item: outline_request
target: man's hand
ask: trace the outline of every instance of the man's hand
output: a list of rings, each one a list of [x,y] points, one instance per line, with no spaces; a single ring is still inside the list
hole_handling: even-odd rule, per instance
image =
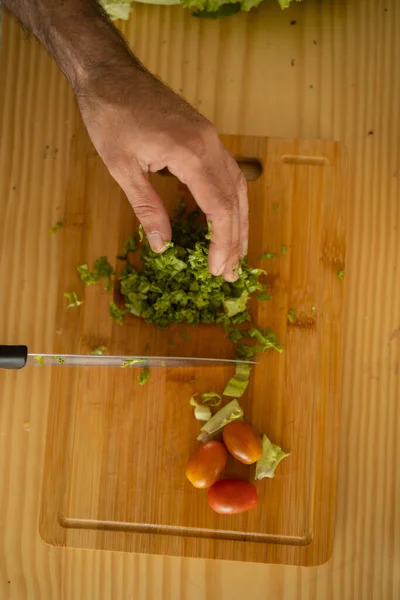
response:
[[[93,143],[112,175],[125,192],[147,235],[153,249],[161,252],[165,247],[165,241],[170,240],[171,232],[169,218],[162,201],[148,180],[147,173],[157,171],[166,167],[188,187],[211,224],[212,230],[209,264],[212,273],[233,281],[236,277],[232,270],[247,251],[247,183],[237,164],[222,145],[213,126],[187,103],[147,72],[128,65],[123,73],[110,74],[105,84],[102,77],[77,94],[83,118]]]
[[[237,164],[222,145],[212,124],[181,98],[147,71],[130,52],[121,36],[105,16],[95,0],[5,0],[5,4],[44,42],[63,70],[74,88],[83,118],[93,143],[112,175],[125,192],[147,235],[152,248],[162,252],[171,235],[169,219],[162,201],[148,180],[148,173],[160,170],[166,167],[186,185],[211,224],[212,236],[209,257],[209,266],[212,273],[233,282],[237,277],[235,270],[239,259],[247,253],[248,226],[247,183]]]

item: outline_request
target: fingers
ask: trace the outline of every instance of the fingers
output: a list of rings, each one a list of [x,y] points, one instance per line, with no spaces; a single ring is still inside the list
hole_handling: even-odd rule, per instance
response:
[[[240,258],[247,253],[248,233],[248,214],[247,183],[237,163],[229,154],[217,138],[218,143],[211,146],[213,151],[205,157],[192,161],[189,156],[180,160],[180,169],[177,175],[189,188],[197,203],[206,215],[208,220],[211,224],[212,233],[209,254],[209,269],[215,275],[221,275],[228,281],[234,281],[238,278],[237,269]]]
[[[130,203],[146,234],[151,247],[156,252],[163,252],[166,248],[165,242],[171,240],[171,227],[168,214],[161,199],[147,178],[147,174],[140,169],[136,170],[128,180],[122,181],[118,181],[127,196]]]
[[[248,211],[248,203],[247,182],[243,173],[235,160],[228,154],[227,161],[227,167],[235,184],[238,196],[239,208],[239,233],[240,243],[239,247],[240,253],[240,259],[247,255],[248,247],[249,222]]]
[[[237,280],[237,275],[233,271],[239,260],[239,207],[238,196],[234,184],[226,167],[222,164],[218,174],[204,170],[188,182],[188,186],[199,207],[203,210],[211,227],[211,239],[209,253],[209,266],[211,273],[217,276],[221,275],[229,281]]]

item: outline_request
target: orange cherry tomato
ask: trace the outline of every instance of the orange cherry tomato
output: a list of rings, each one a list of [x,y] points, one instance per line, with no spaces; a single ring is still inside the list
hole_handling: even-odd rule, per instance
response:
[[[241,421],[234,421],[225,426],[223,433],[223,439],[226,446],[231,455],[239,461],[245,464],[252,464],[261,458],[263,450],[261,438],[256,433],[249,425]]]
[[[195,488],[208,488],[216,482],[221,474],[226,464],[228,456],[225,446],[220,442],[212,440],[201,445],[190,457],[186,467],[186,476]]]
[[[211,508],[219,514],[232,515],[241,513],[249,510],[258,504],[258,496],[256,487],[252,484],[246,481],[235,479],[226,479],[218,481],[212,485],[208,491],[208,503]]]

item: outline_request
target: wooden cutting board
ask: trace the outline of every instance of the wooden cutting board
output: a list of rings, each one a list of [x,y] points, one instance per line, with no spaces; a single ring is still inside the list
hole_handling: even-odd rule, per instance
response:
[[[193,489],[183,472],[188,457],[195,447],[199,426],[187,401],[193,392],[221,391],[232,372],[231,368],[165,369],[153,370],[148,385],[140,387],[135,369],[104,368],[84,369],[53,367],[40,521],[40,534],[49,544],[159,554],[307,565],[321,564],[331,556],[334,533],[342,362],[342,312],[344,284],[336,274],[345,262],[345,154],[341,145],[330,141],[279,140],[253,137],[223,136],[224,143],[251,177],[261,164],[261,176],[249,182],[250,216],[249,263],[266,268],[272,288],[272,300],[251,304],[254,321],[277,332],[286,352],[266,352],[252,374],[251,383],[241,402],[247,421],[292,454],[278,467],[275,479],[257,482],[259,506],[247,513],[231,517],[215,515],[207,506],[206,492]],[[54,353],[87,352],[103,344],[112,354],[136,353],[207,356],[235,356],[233,347],[215,327],[186,328],[190,341],[184,341],[179,327],[162,332],[132,317],[121,328],[108,318],[109,293],[100,286],[84,287],[77,277],[76,266],[106,254],[115,266],[125,238],[138,227],[128,201],[107,172],[83,130],[73,139],[63,231],[63,264],[61,268]],[[156,174],[151,179],[171,211],[177,197],[192,201],[187,191],[174,177]],[[232,462],[226,472],[252,480],[253,469]],[[65,291],[75,291],[84,301],[82,307],[66,310]],[[261,263],[258,256],[267,250],[277,254],[276,259]],[[288,309],[296,310],[296,322],[287,322]]]

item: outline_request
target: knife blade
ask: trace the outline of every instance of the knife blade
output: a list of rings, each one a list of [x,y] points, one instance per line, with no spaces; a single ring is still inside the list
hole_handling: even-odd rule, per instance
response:
[[[92,355],[70,354],[57,355],[51,354],[38,354],[28,353],[28,346],[22,346],[0,345],[0,368],[7,369],[20,369],[26,366],[46,366],[50,365],[57,366],[94,367],[102,366],[124,368],[161,367],[176,368],[174,367],[206,366],[204,367],[245,364],[259,364],[256,362],[231,359],[184,357],[145,356],[117,355]]]

